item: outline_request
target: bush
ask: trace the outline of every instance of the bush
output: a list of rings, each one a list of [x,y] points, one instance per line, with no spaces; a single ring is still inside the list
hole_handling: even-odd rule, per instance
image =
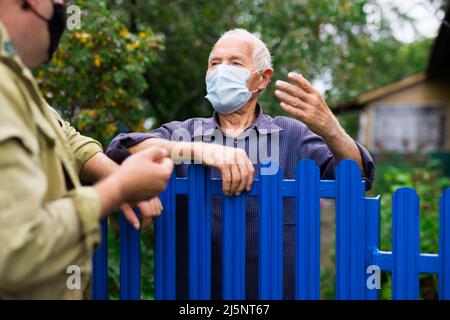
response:
[[[443,172],[444,165],[441,161],[422,154],[401,155],[395,154],[380,154],[377,158],[377,172],[373,190],[369,193],[372,195],[381,195],[381,231],[380,246],[381,250],[391,251],[392,247],[392,195],[399,187],[410,187],[416,189],[418,195],[420,199],[420,248],[422,253],[438,253],[439,217],[439,200],[441,192],[446,188],[450,187],[450,180]],[[437,276],[427,276],[421,275],[421,297],[427,299],[437,298]],[[391,299],[391,275],[383,272],[381,298],[384,299]]]
[[[36,70],[35,75],[42,90],[51,105],[63,113],[64,118],[70,121],[82,133],[97,139],[105,145],[120,131],[129,130],[143,131],[145,118],[149,113],[142,98],[144,92],[148,87],[144,74],[153,67],[159,52],[163,48],[161,38],[153,34],[152,29],[148,28],[136,34],[129,32],[125,22],[119,20],[113,11],[107,8],[105,0],[95,1],[80,0],[76,2],[82,9],[81,30],[67,30],[62,40],[60,47],[51,63]]]

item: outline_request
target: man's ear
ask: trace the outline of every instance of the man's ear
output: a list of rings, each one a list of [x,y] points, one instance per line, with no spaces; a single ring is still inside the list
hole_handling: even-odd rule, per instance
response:
[[[265,69],[261,76],[263,80],[260,85],[259,88],[261,91],[264,91],[269,85],[272,79],[273,75],[273,69],[271,68]]]

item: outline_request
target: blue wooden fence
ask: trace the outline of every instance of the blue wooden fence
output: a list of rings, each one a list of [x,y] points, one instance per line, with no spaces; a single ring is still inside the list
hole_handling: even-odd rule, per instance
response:
[[[392,252],[380,251],[380,198],[366,198],[364,185],[359,168],[354,161],[342,161],[338,167],[335,181],[321,181],[318,168],[313,161],[303,160],[297,165],[296,180],[283,180],[282,169],[275,175],[262,175],[254,183],[251,191],[238,197],[223,197],[223,299],[245,299],[245,246],[246,236],[245,205],[247,196],[259,197],[259,298],[273,300],[282,298],[283,271],[282,266],[282,201],[284,197],[294,197],[296,201],[296,299],[320,299],[320,198],[336,199],[336,299],[378,299],[378,290],[368,288],[367,283],[369,266],[377,266],[382,270],[392,273],[392,299],[419,299],[419,273],[439,274],[439,298],[450,299],[450,188],[443,192],[440,201],[439,254],[421,254],[419,247],[419,199],[414,189],[402,188],[396,191],[393,197]],[[177,194],[188,196],[189,210],[188,225],[189,299],[210,299],[211,279],[211,227],[210,216],[211,196],[222,194],[221,180],[210,179],[210,171],[201,165],[190,165],[188,178],[172,178],[161,197],[164,207],[163,215],[156,220],[155,241],[155,299],[176,299],[176,246],[176,211],[175,198]],[[140,232],[136,231],[121,216],[120,227],[120,299],[140,299]],[[94,257],[93,299],[107,299],[107,222],[102,222],[103,242]]]

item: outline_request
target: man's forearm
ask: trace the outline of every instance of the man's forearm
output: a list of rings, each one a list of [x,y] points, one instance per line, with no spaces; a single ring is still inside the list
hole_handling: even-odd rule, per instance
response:
[[[98,194],[101,200],[101,206],[102,218],[106,217],[112,210],[122,204],[122,192],[120,189],[120,182],[112,175],[121,167],[102,153],[97,153],[87,161],[84,164],[81,170],[80,175],[81,180],[92,183],[96,183],[94,187]]]
[[[120,166],[110,159],[103,153],[97,153],[87,161],[84,164],[81,170],[80,175],[81,180],[86,181],[84,182],[94,183],[104,179],[110,175],[118,169]]]
[[[129,151],[132,153],[136,153],[149,147],[153,146],[160,147],[166,150],[169,156],[176,164],[182,161],[197,160],[201,161],[202,154],[201,153],[201,142],[182,142],[172,141],[161,139],[151,138],[153,139],[148,139],[130,148]]]
[[[103,218],[107,217],[109,213],[122,204],[124,200],[123,195],[121,188],[120,179],[113,175],[101,181],[94,186],[94,190],[95,189],[99,195],[101,202],[101,217]]]
[[[337,163],[342,160],[346,159],[355,160],[362,171],[364,177],[368,176],[365,171],[362,158],[359,149],[353,139],[342,129],[332,136],[328,137],[323,137],[325,142],[331,151]]]

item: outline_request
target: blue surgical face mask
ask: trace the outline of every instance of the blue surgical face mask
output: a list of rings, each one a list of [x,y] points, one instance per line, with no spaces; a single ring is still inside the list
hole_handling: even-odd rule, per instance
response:
[[[223,114],[230,114],[240,109],[249,101],[252,96],[252,94],[258,91],[250,92],[247,87],[247,83],[252,73],[245,69],[233,66],[221,64],[206,77],[207,93],[206,97],[211,103],[216,111]],[[261,70],[254,72],[255,73]]]

